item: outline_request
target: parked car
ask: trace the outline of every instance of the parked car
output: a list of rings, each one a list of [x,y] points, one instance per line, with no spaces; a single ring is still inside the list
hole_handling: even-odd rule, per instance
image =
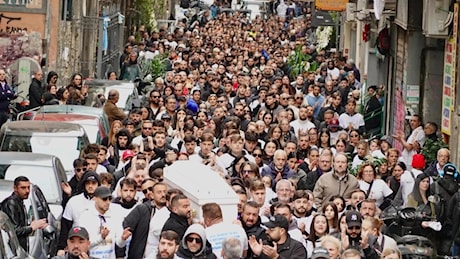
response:
[[[120,94],[119,101],[116,103],[117,107],[127,112],[133,108],[137,107],[141,107],[144,101],[144,97],[139,94],[135,83],[127,81],[117,81],[105,80],[91,79],[89,80],[85,80],[83,84],[88,86],[88,94],[85,105],[95,107],[101,107],[102,105],[99,99],[98,95],[103,94],[107,98],[110,90],[114,89],[118,90]]]
[[[20,245],[17,237],[15,231],[14,226],[7,214],[0,210],[0,234],[1,232],[0,241],[0,258],[5,259],[17,259],[32,258],[28,254]]]
[[[46,218],[48,225],[45,229],[40,230],[40,229],[35,230],[29,237],[29,245],[28,252],[31,257],[41,259],[46,259],[55,255],[57,251],[58,229],[58,223],[51,212],[48,204],[40,188],[36,184],[31,183],[29,198],[23,201],[28,214],[29,222],[33,220]],[[2,201],[7,197],[11,195],[13,191],[13,181],[0,180],[0,197]]]
[[[17,121],[5,123],[0,130],[0,151],[7,151],[30,152],[54,155],[60,158],[66,172],[69,180],[73,174],[73,161],[81,156],[81,150],[90,143],[86,132],[83,127],[77,124],[61,122],[35,121]]]
[[[67,181],[67,178],[65,170],[59,158],[53,155],[22,152],[0,152],[0,179],[9,180],[13,180],[19,176],[27,176],[31,182],[41,187],[44,195],[47,201],[50,205],[51,210],[54,216],[59,220],[63,210],[61,204],[63,199],[62,192],[61,183]]]
[[[83,115],[88,116],[93,116],[97,118],[98,124],[102,126],[104,134],[108,134],[110,128],[109,121],[107,116],[104,112],[102,108],[98,108],[94,107],[77,105],[48,105],[42,106],[37,108],[36,110],[32,111],[33,114],[33,118],[39,117],[40,114],[46,114],[51,113]],[[22,120],[22,115],[21,112],[18,116],[18,120]],[[86,128],[85,129],[90,136],[90,134]],[[92,142],[91,136],[90,139]]]
[[[85,130],[91,143],[100,143],[104,137],[106,137],[108,134],[104,128],[103,124],[97,116],[89,115],[70,114],[52,113],[43,113],[41,114],[36,114],[33,118],[33,120],[49,121],[62,122],[66,122],[78,124],[82,126]]]

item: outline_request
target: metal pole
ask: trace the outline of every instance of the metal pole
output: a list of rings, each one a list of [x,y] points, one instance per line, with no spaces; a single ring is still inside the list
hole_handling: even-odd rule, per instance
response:
[[[96,63],[97,69],[96,67],[97,73],[97,78],[102,79],[103,77],[102,67],[103,45],[103,40],[102,42],[103,36],[104,18],[100,17],[99,18],[99,25],[98,36],[98,40],[97,57],[97,65]]]

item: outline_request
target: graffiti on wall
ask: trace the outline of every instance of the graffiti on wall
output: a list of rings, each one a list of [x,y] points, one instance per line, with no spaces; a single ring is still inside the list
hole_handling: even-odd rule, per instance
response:
[[[0,33],[13,34],[19,33],[23,33],[38,32],[44,35],[45,29],[45,14],[20,13],[16,13],[0,12]]]

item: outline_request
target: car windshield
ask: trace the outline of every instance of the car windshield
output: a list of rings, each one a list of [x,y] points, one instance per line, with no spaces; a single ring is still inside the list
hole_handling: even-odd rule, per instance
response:
[[[7,135],[1,148],[2,151],[8,151],[29,152],[55,155],[60,159],[66,171],[73,169],[73,161],[80,156],[80,149],[85,145],[82,137],[66,136],[21,136]]]
[[[31,182],[35,184],[42,189],[43,194],[49,203],[56,203],[60,201],[60,196],[59,192],[58,185],[53,168],[52,167],[29,165],[10,165],[0,164],[0,178],[7,180],[13,180],[19,176],[26,176]]]
[[[95,120],[74,120],[76,121],[72,121],[72,123],[76,123],[81,125],[85,130],[88,136],[89,141],[92,143],[98,143],[101,141],[98,139],[99,131],[98,122]]]
[[[134,85],[126,83],[120,83],[120,85],[107,86],[101,87],[95,86],[91,86],[88,90],[89,101],[91,99],[90,105],[98,107],[98,102],[96,98],[98,94],[104,94],[105,97],[108,97],[109,90],[116,89],[119,93],[119,99],[116,104],[118,108],[125,110],[130,109],[132,105],[133,96],[135,92]]]

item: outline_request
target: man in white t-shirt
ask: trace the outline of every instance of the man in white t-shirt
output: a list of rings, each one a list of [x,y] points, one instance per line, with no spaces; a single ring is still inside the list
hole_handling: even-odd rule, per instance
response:
[[[213,253],[217,256],[221,256],[222,247],[222,243],[225,238],[232,237],[239,239],[243,248],[243,257],[245,257],[247,253],[248,245],[248,239],[244,229],[240,226],[231,222],[232,220],[223,221],[223,217],[221,207],[216,203],[207,203],[202,206],[203,216],[205,227],[206,236],[208,240],[212,245]],[[236,211],[235,214],[236,217]]]

